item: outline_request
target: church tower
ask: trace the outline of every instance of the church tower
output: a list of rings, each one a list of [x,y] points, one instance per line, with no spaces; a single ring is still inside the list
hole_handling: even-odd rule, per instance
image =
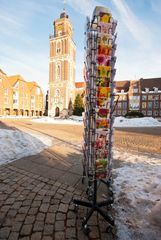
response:
[[[49,99],[48,103],[49,111],[49,116],[59,116],[59,113],[64,109],[68,109],[68,107],[70,100],[74,101],[75,95],[75,67],[76,51],[76,47],[74,42],[72,38],[73,34],[73,27],[69,19],[68,15],[64,12],[60,14],[60,18],[53,22],[54,28],[54,35],[50,37],[50,52],[49,75]]]

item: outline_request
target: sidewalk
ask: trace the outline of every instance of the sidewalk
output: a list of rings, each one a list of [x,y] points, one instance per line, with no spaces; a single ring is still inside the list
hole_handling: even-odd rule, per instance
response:
[[[113,240],[114,236],[110,233],[106,233],[106,229],[108,225],[103,219],[95,213],[88,222],[91,231],[88,237],[83,233],[81,222],[86,213],[86,208],[79,207],[78,212],[74,212],[74,206],[72,202],[72,197],[82,198],[86,197],[85,191],[86,189],[86,185],[82,185],[81,180],[82,173],[81,154],[70,148],[65,147],[60,155],[60,151],[63,147],[58,146],[47,150],[37,155],[24,158],[3,166],[0,166],[0,239],[6,240],[4,239],[15,240],[19,239],[28,240],[48,240],[53,239],[57,240],[66,239],[76,239],[80,240],[93,239]],[[100,191],[106,193],[106,189],[102,190],[100,187]]]

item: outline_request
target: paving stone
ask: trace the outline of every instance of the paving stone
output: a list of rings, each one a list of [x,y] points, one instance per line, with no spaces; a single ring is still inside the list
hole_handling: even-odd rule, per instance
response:
[[[43,199],[43,203],[50,203],[51,197],[49,196],[45,196]]]
[[[54,225],[49,224],[45,224],[44,226],[44,230],[43,235],[52,235],[54,230]]]
[[[53,240],[53,237],[49,236],[43,236],[42,240]]]
[[[53,213],[47,213],[45,221],[47,224],[53,224],[55,221],[55,214]]]
[[[37,233],[33,233],[31,236],[31,240],[40,240],[42,236],[42,232],[35,232]]]
[[[89,235],[91,239],[96,238],[98,238],[99,240],[100,235],[99,237],[99,232],[98,227],[94,226],[91,227],[91,233],[90,231]],[[89,227],[90,227],[90,226],[89,225]]]
[[[75,219],[68,219],[66,223],[66,226],[69,227],[74,227],[76,222]]]
[[[31,207],[28,212],[28,215],[34,215],[38,212],[38,208],[35,207]]]
[[[16,201],[11,207],[11,209],[13,209],[17,210],[21,207],[22,203],[22,201]]]
[[[33,201],[31,206],[34,208],[35,207],[40,207],[41,203],[41,201]]]
[[[10,208],[10,205],[5,205],[1,208],[1,212],[3,212],[7,213]]]
[[[8,211],[7,216],[11,217],[15,217],[17,213],[17,211],[16,210],[12,210],[12,209]]]
[[[66,238],[69,239],[76,238],[76,229],[73,227],[69,227],[71,228],[66,228]]]
[[[27,213],[30,207],[28,206],[24,206],[26,207],[22,207],[17,211],[20,213],[28,214]]]
[[[64,195],[66,192],[66,190],[59,188],[57,191],[58,194]]]
[[[66,218],[66,214],[62,213],[57,213],[56,216],[56,220],[65,220]]]
[[[19,232],[22,226],[22,222],[15,222],[12,226],[12,231],[15,232]]]
[[[17,213],[16,218],[15,220],[19,222],[20,220],[20,222],[24,221],[24,220],[26,216],[26,214],[18,214]]]
[[[23,236],[30,235],[32,230],[32,225],[30,224],[26,224],[28,225],[23,225],[21,230],[20,235]]]
[[[64,221],[56,221],[55,224],[55,231],[63,231],[65,229],[65,225]]]
[[[9,236],[11,229],[8,227],[4,227],[0,229],[0,239],[7,239]]]
[[[33,224],[35,220],[35,216],[31,215],[30,215],[26,217],[25,220],[25,224]]]
[[[71,219],[76,218],[76,213],[72,211],[68,211],[67,215],[67,219],[70,219],[73,218]]]
[[[49,210],[48,208],[48,212],[52,213],[56,213],[58,210],[58,205],[50,205]]]
[[[9,199],[5,200],[5,204],[10,205],[14,203],[15,202],[15,198],[7,198]]]
[[[39,221],[44,221],[45,217],[45,215],[46,214],[42,213],[39,212],[36,217],[36,220]]]
[[[8,240],[18,240],[19,236],[19,233],[15,232],[11,232],[9,236]]]
[[[45,204],[45,203],[41,205],[40,208],[40,212],[46,213],[48,211],[49,205],[50,204]]]
[[[13,225],[14,221],[14,219],[9,217],[6,217],[3,223],[3,226],[10,227]]]
[[[64,232],[55,232],[55,240],[64,240],[65,239],[65,235]]]
[[[34,224],[33,232],[34,230],[34,232],[38,232],[43,231],[44,226],[44,222],[42,221],[36,221]]]
[[[68,209],[68,205],[66,204],[60,203],[58,211],[60,212],[67,213]]]
[[[30,206],[32,202],[32,199],[28,200],[26,200],[22,202],[22,206]]]

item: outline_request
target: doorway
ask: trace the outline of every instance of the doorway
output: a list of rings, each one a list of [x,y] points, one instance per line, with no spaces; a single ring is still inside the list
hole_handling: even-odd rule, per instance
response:
[[[56,107],[55,112],[55,117],[58,117],[60,112],[59,107]]]

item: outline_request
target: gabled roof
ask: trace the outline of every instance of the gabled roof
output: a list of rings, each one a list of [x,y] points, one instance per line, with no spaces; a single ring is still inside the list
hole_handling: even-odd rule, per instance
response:
[[[144,90],[145,88],[149,88],[149,90],[155,90],[153,88],[155,87],[159,89],[160,91],[161,89],[161,78],[151,78],[145,79],[141,78],[140,81],[141,85],[141,89]]]
[[[125,80],[123,81],[115,81],[115,88],[120,91],[121,91],[123,88],[126,93],[129,89],[130,85],[130,80]]]
[[[6,75],[6,73],[1,69],[0,68],[0,73],[4,75]]]
[[[26,82],[21,75],[14,75],[12,76],[8,76],[9,82],[10,82],[12,86],[14,86],[16,82],[20,80]]]
[[[85,86],[85,82],[75,82],[75,87],[78,88],[84,88]]]

